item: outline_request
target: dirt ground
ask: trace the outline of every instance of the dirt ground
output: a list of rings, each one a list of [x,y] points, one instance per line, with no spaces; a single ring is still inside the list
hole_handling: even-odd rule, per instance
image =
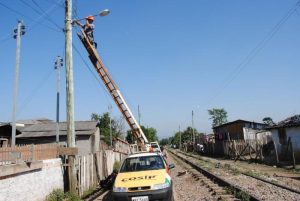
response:
[[[200,160],[186,156],[179,152],[178,151],[179,155],[187,157],[190,160],[198,164],[207,170],[224,179],[225,179],[231,183],[239,186],[247,192],[257,197],[261,200],[291,200],[295,201],[300,200],[300,195],[275,186],[244,175],[239,172],[247,173],[254,176],[259,177],[272,182],[293,188],[300,191],[300,181],[289,177],[277,176],[284,174],[298,178],[299,174],[281,168],[277,168],[264,165],[260,164],[251,164],[244,162],[239,161],[235,162],[230,160],[219,160],[211,158],[201,156],[201,160]]]
[[[204,201],[217,200],[211,194],[205,186],[200,185],[200,182],[196,181],[191,175],[187,173],[183,175],[179,176],[179,172],[184,172],[185,168],[183,168],[181,163],[178,161],[173,159],[171,155],[169,153],[168,156],[167,162],[170,164],[175,164],[175,168],[171,171],[173,184],[173,189],[174,197],[175,201]]]
[[[267,180],[298,190],[300,190],[300,173],[296,170],[289,170],[282,168],[275,167],[262,164],[254,163],[249,163],[245,161],[236,161],[225,159],[217,159],[198,155],[200,156],[203,161],[206,161],[210,163],[215,164],[219,163],[223,166],[229,166],[233,169],[236,169],[242,172],[249,173],[260,177]]]

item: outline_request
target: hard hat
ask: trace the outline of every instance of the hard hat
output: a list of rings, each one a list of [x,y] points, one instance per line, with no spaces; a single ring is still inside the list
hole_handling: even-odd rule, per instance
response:
[[[88,16],[84,19],[89,20],[94,20],[94,16],[90,16],[92,15]]]

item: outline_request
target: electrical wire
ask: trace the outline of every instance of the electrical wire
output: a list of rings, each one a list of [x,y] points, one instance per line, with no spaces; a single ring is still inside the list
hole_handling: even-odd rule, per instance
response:
[[[4,4],[5,3],[0,2],[0,5],[5,8],[9,10],[14,13],[19,15],[32,21],[33,19],[31,17],[27,16],[20,12],[11,8]]]
[[[41,13],[39,14],[46,13],[45,18],[60,30],[63,30],[63,28],[50,18],[50,17],[45,11],[36,1],[32,0],[32,1],[35,5],[37,8],[40,8],[38,9],[42,11],[38,13]],[[23,1],[25,0],[20,0]]]
[[[57,6],[64,9],[64,4],[62,3],[63,4],[59,4],[59,1],[54,1],[56,0],[50,1],[52,0],[45,0],[51,4],[54,4],[52,3],[57,4]],[[33,1],[34,1],[35,0],[33,0]],[[62,1],[61,0],[61,2],[62,2]]]
[[[51,76],[55,71],[51,69],[50,68],[49,73],[48,71],[46,75],[45,73],[45,75],[36,86],[29,95],[25,98],[23,102],[21,103],[19,112],[18,112],[17,116],[20,116],[24,110],[33,99],[34,96],[37,95],[40,90],[45,84],[47,81],[48,83],[48,81]]]
[[[58,5],[54,5],[51,7],[41,15],[37,18],[29,25],[27,26],[30,27],[27,31],[27,32],[35,28],[36,24],[37,26],[38,24],[42,19],[47,18],[47,17],[50,13],[54,11],[54,10],[57,6]],[[61,30],[57,32],[62,32],[62,30]]]
[[[220,95],[230,84],[248,65],[263,49],[266,45],[275,35],[286,22],[292,15],[296,12],[300,5],[300,1],[298,1],[293,7],[289,9],[287,13],[284,16],[270,31],[250,52],[242,61],[242,62],[237,65],[232,74],[228,76],[224,83],[222,83],[222,88],[219,89],[215,96],[210,99],[206,105],[208,105]]]
[[[102,87],[104,91],[106,96],[105,96],[108,102],[111,102],[110,95],[111,94],[108,94],[106,87],[105,89],[103,85],[95,74],[91,67],[88,64],[88,63],[81,53],[75,45],[74,42],[72,45],[74,49],[81,59],[85,66],[97,82],[99,85],[100,86]]]
[[[46,21],[47,20],[55,26],[56,28],[51,27],[47,25],[44,25],[51,29],[58,32],[62,30],[62,29],[58,24],[48,17],[47,13],[45,16]],[[39,15],[44,15],[42,14],[46,12],[45,11],[39,7],[42,11],[40,11],[36,9],[29,4],[23,0],[20,0],[22,3],[31,9]]]

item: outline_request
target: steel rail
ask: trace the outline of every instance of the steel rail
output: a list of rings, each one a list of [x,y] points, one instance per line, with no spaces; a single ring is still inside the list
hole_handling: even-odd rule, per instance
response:
[[[200,166],[196,164],[181,156],[180,156],[176,153],[175,153],[169,149],[168,150],[169,152],[173,154],[180,159],[188,164],[208,178],[217,183],[221,186],[224,187],[228,187],[232,188],[237,192],[244,192],[248,194],[250,198],[250,201],[259,201],[260,199],[255,196],[250,194],[250,193],[245,191],[238,186],[231,183],[208,171],[204,169]]]
[[[267,183],[278,187],[292,192],[295,193],[300,194],[300,191],[286,186],[284,186],[280,184],[275,183],[259,177],[246,173],[242,172],[239,171],[239,173],[244,175],[247,176],[248,176],[261,181]],[[185,155],[196,159],[200,160],[202,159],[200,159],[196,156],[182,152],[181,150],[180,153]]]

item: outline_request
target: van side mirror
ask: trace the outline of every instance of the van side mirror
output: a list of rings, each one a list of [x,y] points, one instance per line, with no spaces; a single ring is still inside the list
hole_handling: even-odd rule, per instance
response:
[[[175,167],[175,165],[173,164],[169,164],[168,167],[170,169],[174,169]]]

